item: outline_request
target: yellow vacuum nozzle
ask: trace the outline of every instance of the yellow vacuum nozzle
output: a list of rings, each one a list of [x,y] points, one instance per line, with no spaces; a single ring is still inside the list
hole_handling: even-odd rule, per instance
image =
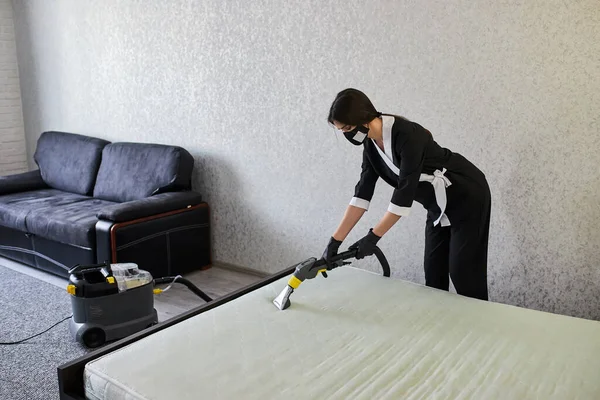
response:
[[[291,303],[290,304],[289,298],[290,296],[293,292],[294,288],[289,285],[286,285],[286,286],[282,292],[273,300],[273,302],[278,309],[283,310],[284,310],[289,307]]]

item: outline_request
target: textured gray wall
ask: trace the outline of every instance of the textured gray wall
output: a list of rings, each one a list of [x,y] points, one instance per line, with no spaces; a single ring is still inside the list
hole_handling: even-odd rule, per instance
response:
[[[12,5],[10,0],[0,0],[0,176],[19,173],[27,170],[26,140],[24,130],[18,69]]]
[[[599,116],[600,104],[600,11],[597,0],[563,1],[359,1],[149,1],[15,0],[17,34],[29,155],[41,130],[59,129],[101,136],[106,139],[171,143],[187,147],[197,159],[196,186],[211,204],[214,230],[214,257],[220,261],[273,272],[321,252],[351,197],[360,169],[360,150],[348,144],[325,123],[326,113],[336,92],[351,85],[365,91],[381,111],[401,114],[426,126],[442,144],[469,157],[487,173],[494,197],[489,259],[490,295],[495,301],[600,320],[600,154]],[[381,242],[397,277],[423,283],[422,260],[425,212],[421,209],[404,219]],[[392,190],[380,182],[371,210],[348,240],[347,246],[365,233],[385,212]],[[372,270],[377,266],[371,261],[356,264]]]

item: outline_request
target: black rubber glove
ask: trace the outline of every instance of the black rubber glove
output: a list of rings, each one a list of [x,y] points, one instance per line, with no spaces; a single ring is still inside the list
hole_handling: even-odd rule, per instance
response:
[[[326,262],[328,268],[326,269],[330,270],[331,266],[330,261],[332,257],[338,254],[339,247],[341,246],[342,242],[337,240],[332,237],[331,237],[325,250],[322,256],[322,257]]]
[[[356,259],[361,259],[367,256],[373,255],[377,244],[381,237],[380,237],[373,233],[373,229],[371,228],[366,236],[361,239],[349,247],[350,250],[358,249]]]

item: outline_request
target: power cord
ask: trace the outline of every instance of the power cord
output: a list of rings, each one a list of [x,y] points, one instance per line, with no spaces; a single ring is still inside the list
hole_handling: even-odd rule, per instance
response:
[[[72,317],[72,315],[69,316],[59,321],[44,331],[24,339],[18,341],[12,342],[0,342],[0,345],[12,345],[19,344],[38,336],[48,331],[56,326]]]
[[[203,299],[204,301],[209,302],[213,300],[213,299],[201,290],[190,281],[179,275],[175,277],[168,277],[158,278],[154,279],[155,285],[169,283],[169,286],[164,290],[157,288],[154,289],[154,294],[158,294],[162,293],[167,290],[171,287],[173,283],[178,283],[182,284],[186,286],[195,294]]]
[[[178,278],[184,278],[180,275],[176,275],[171,282],[165,289],[155,288],[153,291],[154,294],[159,294],[168,291],[172,286]],[[172,279],[169,277],[165,277],[167,278],[163,278],[163,280],[170,279]],[[156,279],[155,282],[156,284]]]

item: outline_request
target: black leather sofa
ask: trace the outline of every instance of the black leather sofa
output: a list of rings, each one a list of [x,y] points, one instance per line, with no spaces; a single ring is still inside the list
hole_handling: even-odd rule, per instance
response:
[[[113,143],[97,138],[71,133],[51,131],[43,133],[38,141],[34,159],[39,169],[21,174],[0,177],[0,255],[64,277],[68,276],[67,270],[77,264],[112,262],[134,262],[157,277],[175,275],[210,266],[211,262],[209,207],[200,194],[191,190],[191,178],[195,160],[185,149],[175,146],[140,143]]]

